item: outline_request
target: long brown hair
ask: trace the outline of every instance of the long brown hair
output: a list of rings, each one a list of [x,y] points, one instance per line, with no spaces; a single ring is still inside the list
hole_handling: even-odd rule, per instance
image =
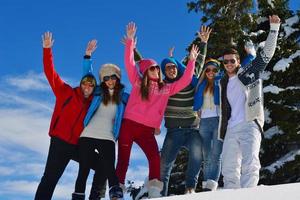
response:
[[[206,71],[207,67],[211,65],[218,69],[220,65],[220,62],[218,60],[211,58],[207,58],[204,65],[204,69],[199,79],[199,81],[196,89],[197,91],[199,86],[205,79],[207,82],[206,86],[204,90],[204,94],[206,93],[213,94],[214,90],[214,79],[215,77],[212,79],[211,80],[207,78],[206,73]]]
[[[207,79],[206,73],[206,69],[205,71],[204,69],[200,77],[199,82],[197,86],[197,89],[201,83],[205,80],[207,81],[207,82],[206,86],[204,90],[204,94],[208,92],[209,94],[213,94],[214,88],[214,79],[211,80]]]
[[[114,91],[112,97],[109,93],[109,89],[105,83],[106,82],[101,82],[100,86],[103,92],[102,93],[103,100],[102,101],[104,105],[108,105],[109,101],[110,102],[114,104],[120,104],[121,100],[121,91],[124,87],[124,85],[120,83],[120,81],[117,77],[116,83],[114,89]]]
[[[143,75],[141,82],[140,93],[143,101],[144,100],[148,100],[149,98],[150,81],[148,74],[148,72],[149,68],[148,71],[147,69]],[[161,68],[158,73],[159,75],[158,84],[159,90],[163,87],[165,83],[164,82],[162,79],[161,70]]]

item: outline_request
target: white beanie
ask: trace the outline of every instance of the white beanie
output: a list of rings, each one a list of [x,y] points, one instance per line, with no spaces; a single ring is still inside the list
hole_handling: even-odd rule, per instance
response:
[[[120,80],[121,78],[121,72],[120,68],[116,65],[114,64],[108,63],[103,65],[102,65],[99,71],[99,76],[102,83],[103,81],[103,77],[106,76],[116,75]]]

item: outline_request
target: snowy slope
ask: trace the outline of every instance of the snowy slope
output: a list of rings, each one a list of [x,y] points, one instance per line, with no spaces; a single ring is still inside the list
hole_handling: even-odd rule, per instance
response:
[[[169,197],[161,198],[157,198],[154,200],[300,200],[300,183],[296,183],[294,184],[289,184],[270,186],[260,186],[253,188],[242,189],[232,190],[221,190],[214,192],[203,192],[194,194],[186,195],[181,195]]]

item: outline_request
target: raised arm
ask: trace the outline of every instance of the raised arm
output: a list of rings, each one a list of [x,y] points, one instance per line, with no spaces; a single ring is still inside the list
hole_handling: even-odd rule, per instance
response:
[[[132,85],[139,77],[137,69],[135,65],[134,56],[134,50],[135,44],[134,40],[137,28],[135,24],[132,22],[130,22],[126,27],[125,46],[125,58],[124,56],[126,70],[128,74],[129,81],[130,81]]]
[[[171,85],[171,89],[170,96],[174,95],[175,94],[184,88],[190,83],[192,79],[195,66],[195,62],[197,57],[199,53],[199,48],[195,45],[193,45],[190,52],[189,59],[186,69],[184,72],[183,76],[178,80],[172,83]]]
[[[265,54],[262,56],[266,58],[265,61],[268,62],[270,61],[273,56],[274,55],[277,43],[277,39],[280,26],[280,18],[276,15],[271,15],[273,16],[269,16],[270,26],[270,31],[269,33],[262,52],[264,52],[261,54]]]
[[[205,26],[201,26],[201,31],[199,32],[197,32],[199,39],[200,37],[201,42],[199,46],[200,53],[199,54],[196,61],[195,68],[195,76],[198,78],[200,75],[202,71],[202,69],[204,65],[206,55],[207,51],[207,44],[210,34],[212,30],[210,27]]]
[[[44,72],[49,83],[55,95],[56,96],[57,96],[62,92],[65,85],[66,85],[64,81],[63,81],[55,70],[54,65],[52,51],[51,47],[52,48],[54,41],[52,37],[52,33],[50,32],[46,32],[42,35],[43,51],[43,56]]]
[[[254,60],[253,60],[251,65],[248,65],[244,67],[244,71],[238,76],[241,76],[246,75],[251,73],[255,73],[257,77],[259,77],[259,73],[263,71],[266,67],[268,63],[269,63],[275,52],[276,47],[277,43],[277,39],[280,26],[280,18],[276,15],[272,15],[274,16],[269,16],[270,24],[270,31],[266,40],[264,48],[259,52]]]
[[[91,59],[92,53],[96,50],[97,46],[97,40],[94,39],[94,40],[89,41],[87,45],[84,58],[83,63],[83,72],[82,76],[84,76],[88,74],[93,74],[92,60]]]

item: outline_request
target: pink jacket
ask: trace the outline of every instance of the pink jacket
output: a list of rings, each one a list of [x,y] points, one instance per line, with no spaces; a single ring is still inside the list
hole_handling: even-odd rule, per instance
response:
[[[154,82],[150,85],[149,100],[143,101],[140,94],[141,78],[139,74],[135,65],[134,58],[134,50],[133,52],[134,45],[133,40],[126,40],[125,55],[125,64],[129,79],[132,85],[132,90],[125,110],[124,117],[125,118],[147,126],[155,128],[159,128],[163,118],[164,112],[168,102],[169,96],[171,96],[183,89],[191,82],[195,66],[195,60],[190,60],[184,73],[182,77],[177,81],[170,83],[165,84],[163,88],[159,90],[158,84]]]

